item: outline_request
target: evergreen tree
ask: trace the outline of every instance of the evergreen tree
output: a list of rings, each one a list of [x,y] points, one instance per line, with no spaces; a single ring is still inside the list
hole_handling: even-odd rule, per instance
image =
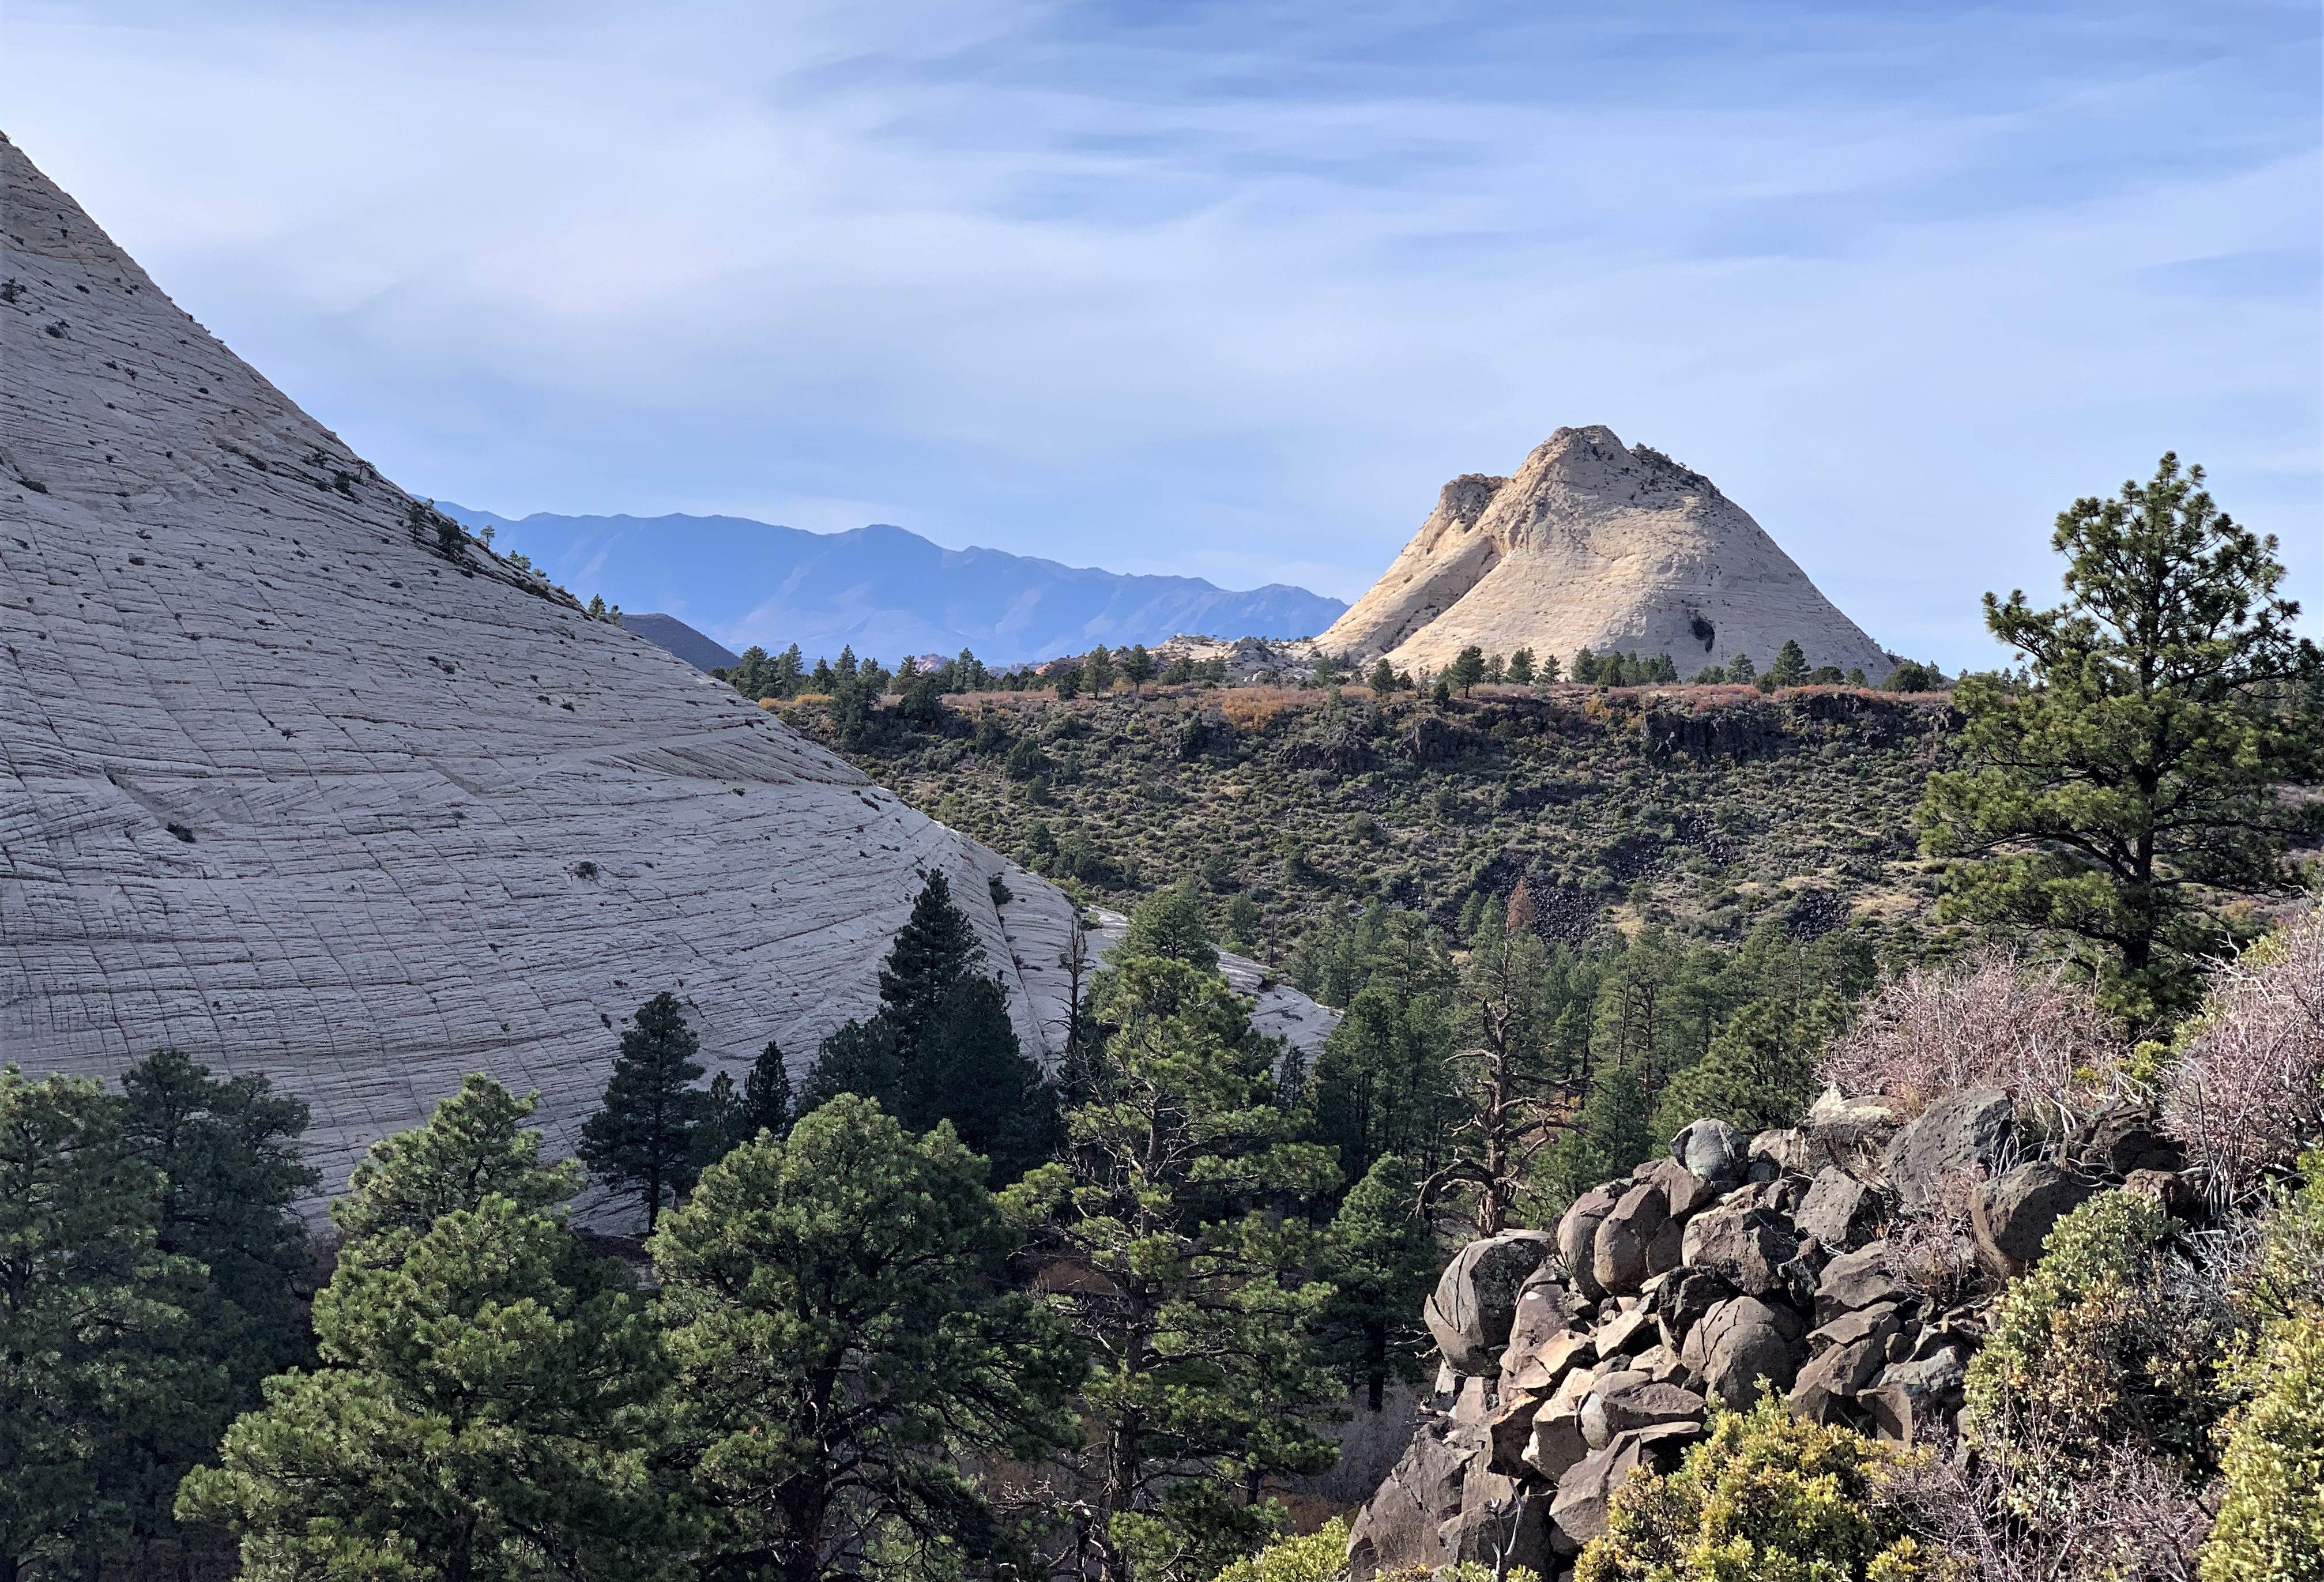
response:
[[[978,1572],[1010,1556],[985,1484],[965,1464],[1007,1458],[1034,1464],[1075,1442],[1067,1397],[1083,1365],[1080,1348],[1056,1314],[1007,1286],[1001,1265],[1013,1246],[982,1182],[982,1164],[943,1127],[915,1141],[870,1099],[845,1095],[801,1118],[789,1138],[757,1136],[706,1172],[691,1200],[666,1219],[650,1245],[678,1366],[669,1459],[684,1468],[702,1528],[696,1560],[701,1574],[809,1582],[833,1575],[879,1574],[878,1546],[891,1527],[949,1550]]]
[[[1314,1136],[1333,1149],[1343,1179],[1360,1180],[1384,1156],[1395,1154],[1431,1171],[1443,1162],[1445,1140],[1460,1109],[1449,1064],[1454,1043],[1454,1011],[1447,1003],[1433,961],[1421,975],[1377,965],[1347,1005],[1345,1016],[1326,1040],[1311,1081]]]
[[[1369,675],[1367,684],[1370,691],[1378,697],[1385,698],[1397,689],[1397,677],[1385,657],[1377,660]]]
[[[784,1054],[777,1044],[770,1041],[754,1062],[746,1080],[742,1099],[742,1117],[751,1136],[764,1129],[779,1138],[788,1136],[794,1118],[792,1088]]]
[[[801,1113],[845,1092],[878,1100],[908,1128],[925,1130],[949,1119],[968,1146],[992,1158],[996,1177],[1008,1182],[1051,1153],[1056,1138],[1055,1105],[1036,1065],[1024,1055],[1008,1014],[1006,994],[999,980],[981,975],[983,955],[968,919],[953,902],[947,878],[940,869],[930,874],[880,974],[881,1010],[868,1020],[848,1022],[824,1041],[802,1090]]]
[[[32,1081],[13,1066],[0,1067],[0,1579],[12,1582],[36,1563],[51,1562],[51,1576],[71,1557],[94,1570],[97,1554],[124,1534],[123,1496],[135,1497],[146,1458],[124,1462],[141,1440],[156,1434],[173,1450],[181,1441],[187,1397],[198,1406],[224,1393],[223,1370],[185,1353],[189,1338],[182,1298],[199,1278],[198,1267],[156,1249],[164,1185],[159,1173],[124,1148],[116,1105],[94,1082],[55,1076]]]
[[[1272,1102],[1276,1044],[1253,1034],[1244,1007],[1216,972],[1169,957],[1129,954],[1124,948],[1094,988],[1092,1014],[1113,1028],[1090,1076],[1088,1097],[1068,1113],[1068,1162],[1036,1172],[1014,1191],[1019,1214],[1046,1206],[1059,1241],[1100,1278],[1059,1294],[1095,1354],[1082,1412],[1093,1428],[1093,1483],[1108,1579],[1206,1577],[1280,1525],[1279,1508],[1248,1497],[1265,1478],[1323,1469],[1334,1453],[1311,1420],[1339,1392],[1305,1334],[1331,1288],[1301,1281],[1319,1252],[1297,1210],[1331,1187],[1335,1177],[1323,1149],[1291,1141],[1292,1118]]]
[[[1091,650],[1083,661],[1083,681],[1092,694],[1102,694],[1110,689],[1118,671],[1112,655],[1101,644]]]
[[[967,916],[953,903],[948,877],[939,868],[927,876],[878,977],[882,1010],[903,1045],[911,1046],[945,1014],[945,997],[981,963],[982,952]]]
[[[1416,1211],[1418,1186],[1413,1166],[1389,1154],[1378,1160],[1345,1198],[1327,1233],[1318,1272],[1335,1288],[1315,1322],[1321,1353],[1352,1387],[1365,1390],[1368,1409],[1376,1412],[1383,1408],[1386,1384],[1392,1378],[1418,1384],[1433,1342],[1419,1315],[1440,1272],[1430,1228]]]
[[[1152,656],[1141,642],[1132,645],[1122,654],[1120,667],[1122,678],[1131,684],[1134,694],[1139,692],[1145,683],[1152,679],[1156,673],[1156,665]]]
[[[1051,663],[1043,675],[1054,688],[1056,698],[1061,702],[1071,702],[1083,688],[1083,668],[1079,661],[1063,660]]]
[[[1593,685],[1600,681],[1599,659],[1586,646],[1576,651],[1572,663],[1572,678],[1576,684]]]
[[[388,1232],[396,1256],[343,1259],[314,1308],[322,1366],[270,1380],[265,1404],[227,1431],[218,1466],[190,1472],[178,1503],[180,1519],[228,1526],[239,1536],[244,1577],[361,1582],[373,1578],[529,1582],[546,1577],[628,1578],[657,1575],[667,1529],[645,1477],[646,1404],[659,1393],[664,1372],[657,1333],[619,1263],[590,1255],[557,1213],[489,1192],[475,1206],[447,1211],[425,1228]],[[563,1179],[544,1175],[530,1197]]]
[[[836,674],[826,659],[819,657],[811,676],[811,690],[821,694],[828,695],[834,693],[838,684]]]
[[[650,1233],[667,1199],[675,1200],[691,1183],[695,1131],[705,1117],[705,1095],[691,1086],[706,1069],[695,1058],[699,1044],[674,996],[663,991],[641,1005],[623,1034],[601,1108],[584,1125],[577,1152],[599,1178],[613,1187],[640,1192]]]
[[[1215,970],[1218,956],[1209,933],[1196,881],[1190,876],[1148,897],[1133,911],[1121,949],[1128,955],[1157,957],[1185,962],[1204,971]]]
[[[2276,593],[2284,573],[2274,545],[2232,522],[2201,488],[2203,474],[2165,455],[2149,483],[2126,483],[2117,500],[2082,499],[2059,516],[2052,545],[2068,561],[2063,604],[2037,612],[2020,593],[1984,600],[1988,630],[2031,662],[2025,685],[1996,675],[1967,677],[1952,694],[1964,716],[1962,768],[1931,776],[1921,810],[1924,851],[1950,860],[1950,907],[1957,916],[2042,930],[2097,976],[2110,1007],[2147,1027],[2181,1016],[2199,998],[2202,962],[2228,950],[2237,936],[2218,905],[2223,897],[2297,895],[2302,874],[2288,853],[2324,832],[2324,801],[2283,793],[2324,783],[2324,721],[2298,699],[2324,680],[2324,654],[2292,629],[2300,607]]]
[[[1533,654],[1529,648],[1521,647],[1515,649],[1509,657],[1506,672],[1508,681],[1517,685],[1531,685],[1536,678]]]
[[[1934,691],[1941,685],[1941,676],[1935,667],[1909,659],[1897,662],[1880,686],[1882,691],[1900,694]]]
[[[1446,673],[1445,680],[1449,685],[1458,689],[1463,696],[1468,695],[1471,687],[1485,677],[1486,665],[1481,648],[1477,645],[1470,645],[1460,651]]]
[[[1259,931],[1262,920],[1259,907],[1248,893],[1238,890],[1226,900],[1223,914],[1224,932],[1227,941],[1237,952],[1249,954],[1257,951],[1259,945]]]
[[[787,698],[796,696],[802,690],[805,676],[802,653],[798,645],[794,641],[773,662],[770,679],[774,694]]]
[[[541,1164],[541,1134],[524,1126],[537,1105],[537,1095],[519,1099],[490,1078],[477,1072],[465,1079],[460,1090],[439,1104],[423,1126],[382,1139],[353,1170],[347,1195],[331,1204],[331,1217],[342,1237],[342,1260],[358,1252],[361,1245],[422,1230],[445,1213],[477,1208],[487,1196],[501,1195],[527,1209],[546,1209],[576,1194],[584,1182],[580,1164],[569,1158],[551,1166]]]
[[[833,668],[833,676],[836,685],[844,686],[854,683],[858,675],[858,661],[851,645],[844,644]]]
[[[1756,667],[1748,654],[1739,653],[1731,657],[1725,668],[1728,680],[1734,685],[1749,685],[1754,683],[1757,674]]]
[[[1472,943],[1464,980],[1464,1026],[1452,1060],[1461,1108],[1450,1137],[1457,1155],[1438,1167],[1422,1185],[1423,1206],[1434,1204],[1457,1185],[1473,1191],[1476,1234],[1482,1238],[1506,1231],[1531,1159],[1567,1123],[1551,1104],[1551,1079],[1539,1032],[1544,949],[1532,926],[1534,915],[1528,890],[1521,879],[1502,908],[1485,908]]]
[[[1791,687],[1806,684],[1809,673],[1803,650],[1796,639],[1787,639],[1781,648],[1768,672],[1772,684],[1778,687]]]
[[[178,1483],[191,1466],[209,1454],[234,1416],[258,1405],[263,1379],[307,1358],[310,1349],[302,1301],[313,1254],[292,1205],[316,1190],[319,1177],[300,1157],[297,1145],[308,1124],[309,1108],[296,1098],[275,1094],[262,1075],[214,1081],[207,1069],[173,1049],[152,1055],[124,1072],[118,1109],[122,1150],[158,1172],[162,1184],[153,1250],[204,1273],[183,1283],[174,1300],[188,1320],[158,1365],[178,1370],[176,1384],[104,1460],[135,1537],[171,1536],[171,1513]]]

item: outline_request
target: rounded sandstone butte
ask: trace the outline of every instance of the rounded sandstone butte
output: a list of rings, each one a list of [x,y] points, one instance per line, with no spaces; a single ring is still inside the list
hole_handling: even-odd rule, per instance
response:
[[[1627,446],[1609,428],[1560,428],[1508,478],[1467,474],[1446,485],[1423,527],[1374,585],[1316,641],[1321,648],[1367,661],[1383,654],[1396,667],[1443,671],[1467,645],[1502,654],[1522,646],[1568,660],[1580,649],[1671,654],[1683,675],[1744,652],[1764,667],[1788,639],[1798,640],[1811,667],[1858,667],[1877,681],[1891,667],[1891,657],[1824,596],[1754,520],[1702,475],[1646,446]]]

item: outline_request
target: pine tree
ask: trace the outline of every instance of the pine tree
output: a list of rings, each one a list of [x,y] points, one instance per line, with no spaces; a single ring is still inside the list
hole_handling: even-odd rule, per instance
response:
[[[1434,1238],[1416,1209],[1418,1184],[1411,1164],[1390,1154],[1377,1160],[1343,1200],[1326,1234],[1319,1272],[1335,1289],[1316,1320],[1321,1353],[1351,1386],[1364,1389],[1369,1411],[1380,1412],[1389,1379],[1418,1383],[1432,1343],[1419,1314],[1440,1271]]]
[[[1087,689],[1093,694],[1102,694],[1109,690],[1117,674],[1117,667],[1112,656],[1104,646],[1101,645],[1091,650],[1083,661],[1083,681]]]
[[[424,1126],[382,1139],[353,1171],[347,1194],[332,1204],[330,1213],[342,1239],[342,1259],[365,1243],[422,1231],[444,1213],[477,1207],[488,1196],[500,1194],[526,1208],[545,1208],[567,1200],[579,1191],[584,1177],[578,1162],[567,1159],[548,1167],[540,1163],[541,1134],[524,1126],[537,1105],[537,1095],[519,1099],[490,1078],[477,1072],[467,1077],[457,1092],[440,1103]]]
[[[1385,657],[1377,659],[1369,675],[1367,684],[1370,691],[1378,697],[1385,698],[1397,689],[1397,677]]]
[[[1157,672],[1153,657],[1143,644],[1139,643],[1127,648],[1121,657],[1120,668],[1123,679],[1130,683],[1134,694],[1139,693],[1145,683],[1152,679]]]
[[[1024,1055],[1008,1014],[1006,994],[999,980],[981,975],[983,955],[968,919],[954,903],[946,876],[931,872],[880,974],[881,1010],[869,1020],[847,1022],[824,1041],[798,1104],[802,1115],[843,1092],[874,1099],[916,1133],[949,1119],[967,1145],[991,1157],[997,1179],[1008,1181],[1049,1154],[1056,1140],[1054,1106],[1037,1066]]]
[[[657,1331],[620,1264],[590,1255],[556,1212],[489,1192],[475,1204],[388,1234],[395,1256],[344,1258],[313,1309],[323,1366],[272,1380],[264,1407],[239,1420],[225,1437],[218,1465],[191,1471],[178,1501],[180,1519],[230,1527],[240,1538],[243,1577],[341,1582],[383,1577],[532,1582],[545,1576],[614,1578],[655,1576],[666,1555],[662,1504],[645,1483],[646,1404],[658,1395],[666,1372]],[[546,1174],[528,1197],[554,1189]]]
[[[183,1296],[200,1281],[199,1267],[156,1250],[165,1182],[124,1146],[117,1107],[94,1082],[55,1076],[32,1081],[14,1066],[0,1067],[0,1578],[14,1579],[42,1560],[58,1576],[69,1556],[93,1571],[98,1552],[124,1533],[122,1499],[139,1495],[148,1457],[134,1454],[140,1443],[156,1436],[172,1450],[185,1439],[183,1406],[215,1401],[226,1389],[221,1369],[191,1354]]]
[[[1775,687],[1791,687],[1806,684],[1809,673],[1803,650],[1796,639],[1787,639],[1782,646],[1768,672],[1771,682]]]
[[[1471,645],[1461,649],[1445,675],[1446,683],[1465,696],[1477,683],[1485,677],[1486,663],[1480,646]]]
[[[787,698],[795,696],[802,690],[805,676],[802,652],[798,644],[793,642],[773,662],[770,677],[772,690],[776,695]]]
[[[1249,954],[1258,950],[1262,916],[1259,907],[1248,893],[1239,890],[1228,897],[1223,909],[1224,933],[1228,943],[1238,952]]]
[[[312,1251],[292,1205],[315,1191],[320,1178],[300,1157],[298,1143],[308,1124],[309,1108],[297,1099],[274,1093],[266,1077],[252,1075],[218,1081],[180,1052],[169,1049],[125,1072],[118,1112],[123,1153],[158,1171],[163,1184],[153,1244],[157,1254],[199,1266],[203,1276],[183,1282],[174,1299],[188,1319],[160,1363],[180,1373],[163,1403],[103,1459],[135,1537],[169,1536],[176,1486],[189,1467],[209,1454],[233,1417],[257,1405],[263,1379],[307,1358],[310,1349],[303,1304]]]
[[[1731,657],[1725,668],[1729,682],[1737,685],[1750,685],[1756,680],[1757,673],[1756,667],[1748,654],[1738,653]]]
[[[1090,1076],[1086,1099],[1068,1113],[1067,1163],[1033,1173],[1012,1194],[1021,1217],[1046,1207],[1057,1238],[1101,1279],[1060,1294],[1095,1356],[1082,1409],[1093,1430],[1091,1477],[1109,1582],[1140,1577],[1208,1577],[1275,1528],[1276,1507],[1245,1497],[1265,1479],[1326,1467],[1334,1451],[1312,1420],[1339,1393],[1305,1333],[1331,1288],[1301,1281],[1319,1251],[1298,1210],[1334,1184],[1325,1151],[1291,1141],[1292,1118],[1272,1102],[1277,1045],[1254,1035],[1243,1007],[1219,975],[1181,959],[1126,953],[1125,946],[1093,990],[1093,1015],[1113,1028]]]
[[[968,918],[953,902],[948,878],[942,869],[933,869],[927,876],[878,977],[882,1010],[903,1046],[911,1047],[945,1012],[945,997],[981,963],[982,953]]]
[[[1423,1205],[1434,1204],[1458,1185],[1473,1192],[1476,1234],[1483,1238],[1506,1231],[1531,1159],[1567,1122],[1555,1113],[1540,1034],[1539,998],[1543,976],[1543,947],[1532,926],[1534,915],[1527,887],[1520,880],[1502,909],[1485,909],[1472,942],[1464,983],[1466,1014],[1462,1042],[1451,1057],[1461,1108],[1449,1139],[1459,1153],[1433,1172],[1422,1186]]]
[[[1560,680],[1560,660],[1556,655],[1551,654],[1542,657],[1538,663],[1539,681],[1544,684],[1554,684]]]
[[[1217,953],[1204,919],[1197,882],[1189,876],[1146,898],[1133,912],[1121,948],[1126,955],[1158,957],[1185,962],[1205,971],[1216,970]]]
[[[641,1198],[649,1233],[668,1199],[676,1200],[691,1182],[695,1131],[704,1118],[705,1095],[690,1086],[705,1071],[694,1058],[699,1044],[674,996],[663,991],[644,1003],[634,1015],[632,1027],[624,1031],[601,1108],[584,1125],[577,1152],[599,1178],[613,1187],[636,1190]]]
[[[836,673],[827,660],[819,657],[811,676],[810,690],[819,694],[829,695],[835,692],[838,684]]]
[[[1520,647],[1512,651],[1508,659],[1506,674],[1508,681],[1516,685],[1531,685],[1536,679],[1536,670],[1533,654],[1529,648]]]
[[[788,1076],[785,1056],[776,1043],[770,1041],[755,1061],[744,1084],[742,1105],[742,1118],[752,1136],[763,1129],[779,1138],[787,1136],[794,1120],[792,1085]]]
[[[2126,483],[2117,500],[2082,499],[2059,516],[2052,545],[2068,561],[2063,604],[2037,612],[2020,593],[1984,599],[1987,628],[2031,662],[2024,685],[1999,676],[1968,676],[1952,694],[1964,716],[1962,768],[1931,776],[1921,811],[1924,851],[1950,861],[1950,908],[1956,916],[2041,930],[2097,977],[2110,1007],[2142,1027],[2171,1022],[2196,1003],[2205,961],[2227,952],[2238,936],[2219,906],[2224,897],[2297,895],[2302,875],[2288,853],[2324,831],[2324,801],[2284,793],[2324,783],[2324,719],[2301,704],[2303,693],[2324,684],[2324,654],[2292,629],[2300,606],[2276,593],[2284,573],[2274,545],[2232,522],[2201,488],[2203,474],[2165,455],[2149,483]]]
[[[1076,1442],[1067,1394],[1080,1374],[1081,1349],[1052,1311],[1008,1287],[1002,1263],[1014,1245],[981,1181],[981,1164],[944,1127],[914,1140],[869,1099],[847,1095],[803,1118],[787,1140],[761,1134],[706,1172],[691,1200],[667,1219],[650,1245],[678,1368],[667,1460],[684,1468],[701,1525],[695,1559],[703,1575],[765,1577],[800,1582],[844,1574],[881,1574],[866,1561],[891,1523],[982,1570],[1010,1556],[985,1483],[964,1469],[969,1461],[1038,1463]]]

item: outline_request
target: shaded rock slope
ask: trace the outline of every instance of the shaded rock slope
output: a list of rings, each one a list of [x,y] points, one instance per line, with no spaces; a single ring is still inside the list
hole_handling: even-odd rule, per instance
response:
[[[663,612],[623,614],[622,622],[625,629],[673,654],[698,670],[730,668],[738,663],[740,657],[685,622]]]
[[[1557,429],[1510,478],[1468,474],[1445,485],[1434,510],[1386,574],[1318,639],[1320,647],[1365,661],[1384,654],[1396,667],[1443,671],[1468,644],[1503,655],[1520,646],[1568,661],[1579,649],[1672,654],[1683,676],[1744,652],[1764,668],[1786,639],[1798,639],[1811,667],[1858,667],[1877,683],[1895,660],[1828,600],[1751,517],[1701,474],[1646,446],[1628,447],[1605,426]]]
[[[226,1072],[263,1073],[314,1106],[310,1149],[334,1186],[373,1139],[413,1124],[472,1070],[539,1093],[551,1143],[567,1145],[600,1094],[621,1023],[645,997],[667,989],[687,1005],[713,1069],[746,1062],[771,1038],[801,1062],[826,1031],[874,1004],[877,968],[929,870],[948,872],[1032,1049],[1048,1049],[1062,1031],[1070,905],[1053,887],[916,812],[829,752],[635,633],[589,618],[547,582],[491,555],[389,482],[203,330],[14,145],[0,139],[0,1060],[102,1077],[169,1045]]]

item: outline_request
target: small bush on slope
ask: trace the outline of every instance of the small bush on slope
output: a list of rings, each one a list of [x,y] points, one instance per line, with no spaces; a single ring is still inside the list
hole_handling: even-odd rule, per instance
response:
[[[1583,1550],[1575,1582],[1916,1582],[1942,1576],[1941,1565],[1911,1531],[1908,1514],[1881,1497],[1888,1476],[1905,1460],[1898,1452],[1848,1428],[1821,1426],[1795,1417],[1770,1393],[1748,1413],[1722,1412],[1673,1476],[1637,1475],[1613,1496],[1607,1531]]]
[[[2168,1080],[2165,1119],[2184,1143],[2212,1198],[2222,1206],[2247,1199],[2272,1172],[2282,1170],[2324,1133],[2324,909],[2311,909],[2304,917],[2257,945],[2219,973],[2204,1012],[2183,1035],[2181,1059]]]
[[[2259,1393],[2233,1417],[2223,1463],[2225,1498],[2200,1563],[2203,1582],[2310,1582],[2324,1576],[2324,1320],[2310,1317],[2282,1320],[2272,1325],[2257,1366]]]
[[[1969,1367],[1961,1426],[1971,1442],[2031,1477],[2051,1469],[2062,1476],[2126,1439],[2188,1456],[2198,1454],[2218,1408],[2207,1384],[2204,1348],[2221,1340],[2202,1314],[2173,1311],[2154,1274],[2170,1221],[2150,1200],[2115,1191],[2093,1199],[2060,1221],[2044,1243],[2044,1256],[2032,1273],[2012,1283],[1996,1309],[1989,1338]]]
[[[2281,1193],[2255,1257],[2236,1282],[2236,1296],[2260,1325],[2257,1339],[2229,1368],[2230,1382],[2248,1397],[2223,1426],[2223,1493],[2217,1522],[2202,1559],[2203,1582],[2305,1582],[2324,1577],[2324,1154],[2311,1152],[2302,1160],[2306,1179],[2300,1191]]]
[[[1986,951],[1957,962],[1912,969],[1886,984],[1867,1002],[1854,1028],[1832,1044],[1821,1062],[1821,1076],[1851,1096],[1880,1093],[1913,1114],[1946,1093],[1978,1087],[2005,1087],[2019,1103],[2061,1130],[2112,1090],[2114,1069],[2127,1052],[2089,986],[2070,981],[2062,967],[2029,970],[2024,962],[2004,952]]]
[[[1347,1547],[1350,1528],[1345,1519],[1334,1518],[1314,1533],[1285,1539],[1262,1549],[1254,1556],[1231,1564],[1218,1573],[1214,1582],[1334,1582],[1348,1573]]]

